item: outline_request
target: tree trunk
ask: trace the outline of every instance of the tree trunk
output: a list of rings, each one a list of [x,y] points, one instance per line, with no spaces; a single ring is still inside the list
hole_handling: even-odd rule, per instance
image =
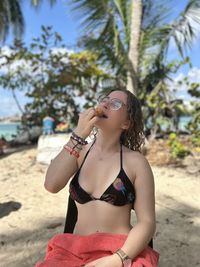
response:
[[[21,113],[23,114],[24,112],[20,104],[14,91],[15,90],[12,90],[12,94],[18,108]]]
[[[135,94],[137,93],[138,83],[138,75],[139,55],[140,35],[141,31],[142,13],[142,0],[132,0],[132,9],[131,22],[130,39],[130,43],[128,57],[128,63],[127,84],[127,89]]]

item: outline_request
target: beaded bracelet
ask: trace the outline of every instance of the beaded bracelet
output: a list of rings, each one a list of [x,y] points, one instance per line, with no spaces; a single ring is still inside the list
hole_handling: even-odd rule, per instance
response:
[[[88,142],[81,137],[76,134],[73,132],[72,131],[72,135],[71,138],[79,143],[79,144],[84,145],[88,144]]]
[[[82,145],[80,144],[76,141],[76,143],[74,142],[75,140],[70,137],[70,140],[73,146],[72,148],[75,149],[76,147],[79,151],[82,150]]]
[[[81,145],[86,145],[87,143],[87,141],[84,141],[84,142],[80,139],[74,136],[71,136],[71,139],[75,140],[77,142]],[[84,140],[84,139],[83,138],[83,140]]]
[[[73,155],[77,158],[79,158],[80,154],[75,150],[66,144],[66,146],[65,144],[63,148],[69,152],[70,152],[70,155]]]

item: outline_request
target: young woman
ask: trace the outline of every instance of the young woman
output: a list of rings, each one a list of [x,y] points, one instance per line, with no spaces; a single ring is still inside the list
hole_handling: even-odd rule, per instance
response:
[[[99,99],[98,106],[102,111],[103,115],[97,116],[95,109],[90,108],[80,114],[78,124],[69,141],[58,155],[51,163],[47,171],[45,183],[45,188],[55,194],[65,187],[72,176],[69,186],[70,198],[75,201],[78,212],[78,217],[73,234],[67,233],[57,235],[49,241],[47,254],[44,261],[35,265],[39,267],[45,266],[74,267],[82,266],[89,267],[120,267],[124,266],[141,267],[157,267],[159,254],[148,245],[155,232],[155,210],[154,181],[151,169],[146,159],[139,151],[144,141],[142,113],[139,102],[135,96],[128,91],[116,90]],[[94,141],[88,144],[85,140],[91,133],[94,127],[98,128]],[[137,222],[133,227],[130,223],[131,211],[132,207],[135,211]]]

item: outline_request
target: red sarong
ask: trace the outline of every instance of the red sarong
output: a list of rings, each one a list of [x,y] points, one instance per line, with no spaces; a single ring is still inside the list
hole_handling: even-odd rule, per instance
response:
[[[122,247],[127,237],[127,235],[116,234],[100,233],[91,234],[86,236],[64,233],[66,234],[59,234],[55,236],[50,240],[48,244],[46,256],[44,261],[36,263],[35,267],[79,267],[83,266],[87,263],[102,257],[112,255],[118,248]],[[132,265],[129,267],[157,267],[158,263],[159,253],[148,246],[132,261]]]

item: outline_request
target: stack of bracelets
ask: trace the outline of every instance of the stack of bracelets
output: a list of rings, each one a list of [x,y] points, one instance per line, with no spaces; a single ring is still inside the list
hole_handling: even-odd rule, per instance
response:
[[[88,144],[88,142],[73,132],[72,133],[72,134],[70,138],[71,144],[72,142],[72,147],[67,144],[69,143],[65,144],[63,148],[69,152],[71,154],[69,155],[73,155],[77,158],[79,158],[80,154],[79,153],[81,149],[82,151],[82,146]]]

